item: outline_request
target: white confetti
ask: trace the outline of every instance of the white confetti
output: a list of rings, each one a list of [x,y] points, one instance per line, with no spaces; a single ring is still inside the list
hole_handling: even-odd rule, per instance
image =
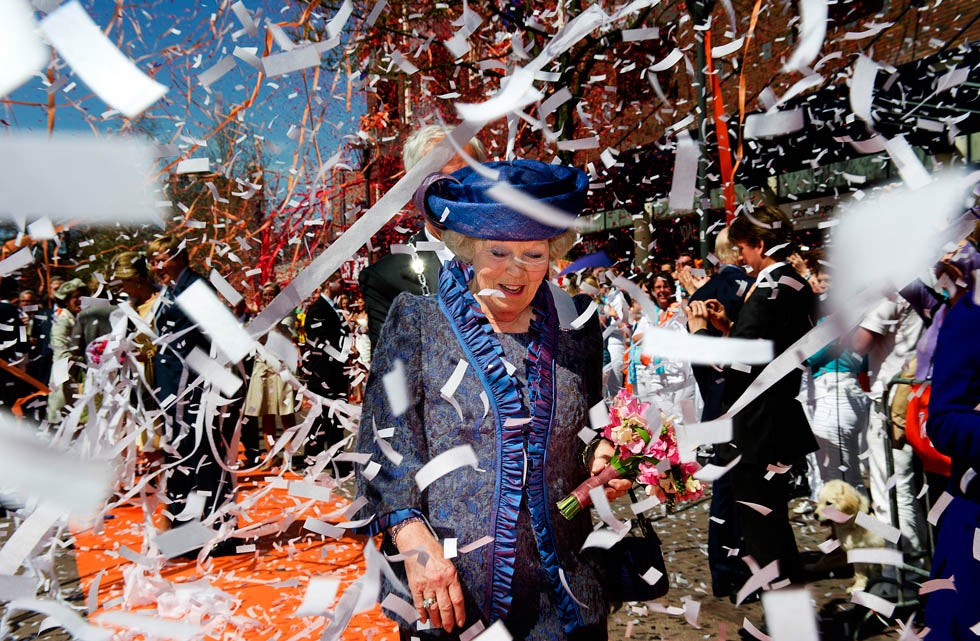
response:
[[[433,458],[415,473],[415,481],[422,492],[435,481],[445,475],[468,465],[478,471],[478,460],[471,445],[461,445],[441,453]]]
[[[780,589],[766,592],[762,594],[762,602],[769,634],[773,641],[819,641],[820,637],[817,630],[815,613],[811,604],[809,592],[805,589]]]
[[[799,9],[800,20],[799,25],[800,32],[797,46],[792,55],[783,67],[783,72],[804,71],[819,53],[823,45],[828,17],[828,0],[800,0]]]
[[[143,615],[131,612],[115,611],[106,611],[96,614],[95,619],[98,623],[125,628],[138,633],[147,638],[170,639],[178,641],[188,641],[203,634],[205,628],[185,621],[162,619],[164,618]]]
[[[8,0],[0,4],[0,60],[5,61],[0,67],[0,96],[5,96],[17,88],[42,69],[49,60],[49,51],[37,34],[37,24],[34,18],[34,11],[28,0]]]
[[[697,176],[697,169],[700,156],[700,147],[687,130],[678,133],[677,138],[673,176],[668,201],[668,209],[673,210],[688,210],[692,208],[694,201]]]
[[[211,338],[213,345],[219,349],[231,363],[239,362],[252,351],[254,342],[230,311],[202,279],[193,283],[176,298],[176,302],[184,312],[190,318]]]
[[[406,412],[410,404],[410,394],[405,375],[404,364],[400,359],[396,359],[393,363],[390,371],[383,375],[383,384],[387,397],[392,415],[396,417],[400,416]]]
[[[154,147],[136,139],[114,138],[99,138],[69,134],[39,137],[20,134],[5,134],[0,140],[0,211],[30,218],[45,216],[56,223],[82,220],[115,224],[121,221],[129,223],[160,223],[160,216],[152,190],[154,186],[150,178],[154,162]],[[50,189],[52,176],[58,176],[58,189]]]
[[[903,555],[900,550],[889,548],[855,548],[847,551],[847,555],[848,563],[862,563],[888,565],[900,567],[903,563]]]
[[[302,602],[297,608],[293,615],[297,617],[322,615],[331,608],[336,599],[340,586],[340,580],[332,577],[318,576],[310,578]]]
[[[167,92],[167,88],[144,74],[121,52],[116,48],[85,11],[77,0],[72,0],[48,15],[41,23],[41,29],[45,36],[81,80],[109,105],[129,118],[135,118]]]
[[[887,618],[892,618],[894,611],[895,604],[878,596],[861,590],[857,590],[851,594],[851,602],[865,607]]]
[[[318,66],[320,62],[320,53],[314,45],[307,45],[261,58],[264,71],[270,78]]]
[[[892,543],[897,543],[901,535],[901,530],[870,515],[863,512],[859,512],[856,517],[855,524],[877,534],[886,540]]]
[[[442,398],[453,406],[461,420],[463,420],[463,412],[457,400],[453,397],[465,374],[468,364],[464,359],[460,359],[455,369],[441,389],[440,394]]]

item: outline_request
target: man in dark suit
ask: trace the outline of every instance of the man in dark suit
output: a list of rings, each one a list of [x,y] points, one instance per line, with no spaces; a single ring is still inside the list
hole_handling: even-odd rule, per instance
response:
[[[743,503],[737,504],[744,540],[742,550],[763,566],[778,559],[780,575],[795,582],[802,580],[802,567],[788,513],[790,486],[788,474],[774,474],[767,478],[769,464],[792,465],[818,448],[802,406],[796,398],[800,389],[802,370],[796,369],[765,391],[733,418],[733,453],[741,456],[741,461],[730,471],[734,500],[765,506],[773,511],[765,515]],[[691,302],[688,326],[692,332],[707,333],[709,323],[732,337],[772,340],[775,355],[780,354],[812,328],[815,316],[815,298],[809,284],[784,260],[792,251],[793,232],[790,220],[778,208],[766,206],[753,212],[751,219],[744,215],[735,219],[729,229],[729,237],[756,278],[735,323],[730,323],[719,300]],[[725,369],[724,405],[730,407],[765,368],[754,365],[750,370],[729,367]]]
[[[349,381],[346,371],[346,356],[349,352],[350,342],[350,329],[333,298],[340,293],[340,277],[336,274],[325,284],[323,293],[306,310],[305,325],[307,351],[304,355],[301,370],[310,391],[327,399],[333,400],[347,398]],[[315,424],[305,448],[306,454],[314,456],[346,437],[343,427],[327,406]],[[350,464],[337,464],[337,470],[345,473],[350,471]]]
[[[167,236],[153,240],[149,245],[150,265],[157,278],[166,287],[162,294],[162,300],[155,317],[155,329],[162,339],[153,359],[156,397],[165,408],[167,441],[164,463],[170,467],[166,483],[167,498],[171,501],[168,510],[174,517],[182,512],[190,495],[198,491],[206,496],[203,519],[226,502],[234,499],[233,479],[219,464],[206,435],[196,441],[196,427],[205,393],[211,393],[205,384],[187,392],[186,388],[197,376],[183,364],[185,359],[195,347],[209,354],[211,346],[209,339],[174,301],[196,281],[204,280],[202,276],[190,268],[187,251],[174,237]],[[225,438],[219,433],[214,440],[218,456],[225,457]],[[203,426],[210,425],[205,419]]]
[[[748,568],[737,558],[729,556],[728,550],[741,548],[741,532],[730,474],[713,481],[708,529],[708,558],[712,581],[713,595],[721,597],[735,594],[749,576]],[[728,228],[723,228],[716,237],[714,253],[718,260],[714,274],[698,288],[689,268],[682,268],[681,274],[685,289],[691,292],[690,301],[718,300],[722,305],[728,318],[733,322],[737,322],[746,294],[753,281],[738,264],[739,254],[728,239]],[[723,414],[725,382],[724,374],[711,365],[692,365],[692,370],[703,400],[702,421],[714,420]],[[725,463],[722,453],[715,453],[712,463],[721,465]],[[720,336],[722,332],[710,326],[706,329],[710,335]]]
[[[430,220],[423,211],[424,228],[408,239],[412,254],[394,253],[387,255],[361,271],[359,275],[359,284],[368,317],[368,334],[372,346],[376,346],[388,312],[395,297],[405,291],[418,295],[434,294],[438,288],[438,275],[443,262],[453,257],[445,248],[434,249],[440,244],[441,231],[437,222]],[[445,137],[446,132],[441,126],[426,126],[407,139],[403,148],[403,160],[406,171],[412,168],[437,144]],[[472,139],[464,150],[467,155],[481,162],[485,159],[485,152],[477,139]],[[448,174],[464,166],[465,162],[458,154],[440,169],[441,173]]]

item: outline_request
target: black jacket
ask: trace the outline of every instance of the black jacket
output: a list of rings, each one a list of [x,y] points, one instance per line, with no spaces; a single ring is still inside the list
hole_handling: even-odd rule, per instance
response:
[[[328,300],[321,296],[307,308],[305,326],[307,350],[303,360],[301,370],[306,377],[308,388],[313,392],[327,398],[342,398],[347,396],[349,379],[345,372],[346,362],[338,360],[325,349],[326,344],[335,352],[342,352],[349,335],[349,329],[345,321]]]
[[[791,464],[818,448],[802,405],[796,398],[800,391],[802,370],[796,369],[763,393],[733,418],[733,442],[745,463],[767,464],[772,463]],[[814,326],[815,312],[815,297],[808,283],[789,265],[783,265],[770,272],[775,288],[758,285],[745,302],[730,334],[731,338],[768,339],[774,342],[774,355],[778,356]],[[730,407],[759,375],[765,366],[757,365],[748,372],[725,368],[725,406]],[[778,281],[788,278],[796,282],[799,288]]]
[[[381,331],[391,306],[398,294],[406,291],[415,295],[422,295],[423,291],[418,274],[412,268],[412,256],[405,254],[389,254],[361,271],[359,277],[359,287],[365,302],[365,307],[368,317],[368,333],[372,346],[377,346]],[[438,278],[441,265],[437,253],[429,251],[419,251],[418,255],[423,264],[423,272],[429,292],[436,295],[438,289]],[[410,238],[412,244],[428,240],[423,230]]]

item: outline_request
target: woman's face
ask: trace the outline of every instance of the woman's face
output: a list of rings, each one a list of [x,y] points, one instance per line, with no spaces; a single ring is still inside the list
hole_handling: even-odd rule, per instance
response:
[[[753,245],[746,241],[738,241],[734,243],[738,249],[743,265],[751,268],[754,275],[761,271],[765,259],[764,252],[764,245],[761,241],[757,244]]]
[[[530,304],[548,271],[549,263],[549,245],[548,240],[520,241],[477,240],[473,262],[477,291],[495,290],[503,295],[485,295],[480,298],[485,310],[497,320],[508,321],[520,315]]]
[[[65,306],[71,313],[76,315],[80,313],[81,309],[82,290],[76,290],[67,297]]]
[[[123,278],[119,279],[118,289],[125,294],[134,305],[141,305],[146,301],[147,297],[146,287],[144,287],[137,277],[131,278]]]
[[[661,278],[657,278],[652,287],[652,293],[654,301],[661,310],[667,309],[672,304],[672,297],[674,293],[666,280]]]

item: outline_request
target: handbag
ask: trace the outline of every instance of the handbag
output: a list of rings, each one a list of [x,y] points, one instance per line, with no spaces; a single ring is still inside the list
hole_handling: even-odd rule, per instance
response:
[[[607,586],[609,601],[618,606],[624,602],[653,600],[665,596],[669,589],[669,578],[662,553],[661,542],[648,518],[642,512],[636,518],[643,536],[627,536],[607,550],[605,561],[608,578]],[[662,574],[655,583],[650,584],[643,577],[651,567]],[[634,503],[637,501],[632,489],[629,493]]]

